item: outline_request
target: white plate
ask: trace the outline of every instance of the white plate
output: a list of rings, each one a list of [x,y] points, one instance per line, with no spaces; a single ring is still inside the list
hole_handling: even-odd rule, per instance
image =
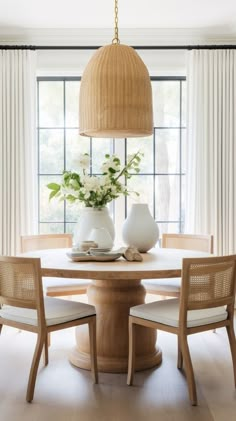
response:
[[[78,251],[74,252],[76,251],[70,251],[72,252],[67,252],[68,257],[72,257],[70,256],[77,257],[82,257],[88,255],[88,253],[86,252]]]
[[[96,255],[94,254],[99,254],[104,252],[108,252],[111,251],[111,248],[90,248],[89,251],[90,253]]]
[[[105,261],[103,262],[110,261],[114,261],[121,257],[121,254],[119,253],[104,253],[100,255],[95,255],[90,257],[92,257],[94,261]]]
[[[67,255],[73,262],[92,261],[99,261],[103,262],[110,261],[114,261],[123,255],[120,253],[104,253],[101,255],[92,255],[84,253],[84,255],[77,256],[72,253],[69,253],[68,251]]]

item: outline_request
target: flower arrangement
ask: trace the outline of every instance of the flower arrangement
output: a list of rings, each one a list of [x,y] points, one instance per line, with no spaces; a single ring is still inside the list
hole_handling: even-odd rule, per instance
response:
[[[98,176],[89,174],[90,160],[90,156],[86,153],[79,156],[79,172],[65,171],[63,173],[61,184],[55,183],[50,183],[46,186],[51,190],[49,197],[50,200],[55,197],[61,200],[66,200],[70,203],[81,202],[87,207],[102,208],[108,203],[122,195],[128,196],[131,192],[124,183],[124,179],[129,179],[135,173],[139,173],[139,166],[142,154],[141,152],[137,152],[137,153],[129,157],[126,165],[122,169],[120,160],[118,156],[106,154],[105,159],[101,167],[101,175]],[[133,191],[137,196],[139,193]]]

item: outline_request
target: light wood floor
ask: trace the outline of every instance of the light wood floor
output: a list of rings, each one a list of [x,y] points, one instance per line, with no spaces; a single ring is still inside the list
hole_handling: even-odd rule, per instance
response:
[[[26,404],[25,396],[28,374],[35,342],[35,335],[27,332],[19,332],[14,329],[4,327],[0,339],[0,421],[159,421],[236,421],[236,393],[234,388],[231,358],[226,335],[223,329],[219,329],[215,334],[211,332],[194,335],[189,338],[197,385],[199,407],[191,407],[188,398],[187,387],[184,375],[176,367],[176,336],[161,332],[158,336],[158,342],[163,352],[163,364],[157,369],[149,370],[135,374],[134,386],[130,387],[126,385],[126,374],[110,374],[100,373],[100,384],[94,386],[89,372],[75,368],[68,361],[67,356],[74,343],[74,330],[55,332],[52,336],[52,342],[49,355],[49,365],[45,369],[41,363],[37,381],[34,400],[32,404]]]

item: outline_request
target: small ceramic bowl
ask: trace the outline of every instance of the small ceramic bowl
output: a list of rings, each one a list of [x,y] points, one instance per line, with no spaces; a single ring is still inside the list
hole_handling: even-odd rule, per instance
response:
[[[79,251],[86,252],[91,248],[97,248],[98,246],[98,244],[96,242],[92,241],[83,241],[79,243],[78,246],[73,247],[72,250],[74,252]]]

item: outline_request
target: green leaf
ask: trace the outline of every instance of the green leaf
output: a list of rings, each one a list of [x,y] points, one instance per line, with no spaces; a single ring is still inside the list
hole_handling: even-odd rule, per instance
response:
[[[49,183],[48,185],[47,183],[47,187],[52,190],[56,191],[56,192],[60,190],[60,185],[56,183]]]
[[[72,203],[76,201],[76,197],[70,194],[66,196],[66,200],[67,200]]]
[[[49,201],[55,196],[57,195],[58,191],[56,190],[52,190],[49,196]]]

